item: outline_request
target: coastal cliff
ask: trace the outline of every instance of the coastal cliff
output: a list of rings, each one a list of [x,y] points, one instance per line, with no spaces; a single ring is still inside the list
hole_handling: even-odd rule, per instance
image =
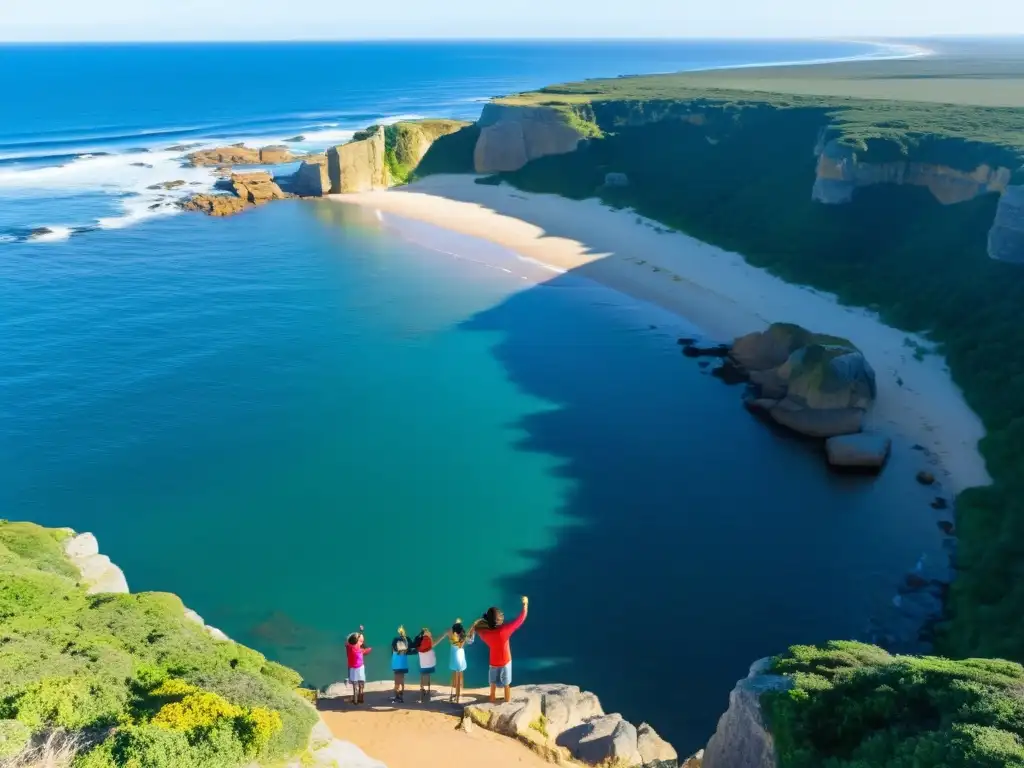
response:
[[[357,135],[352,142],[327,149],[327,171],[331,194],[360,192],[388,188],[390,179],[385,158],[385,140],[383,126],[378,127]]]
[[[545,106],[523,106],[489,103],[484,108],[478,123],[479,135],[474,148],[473,165],[477,173],[489,173],[518,170],[531,161],[545,156],[573,152],[585,135],[571,123],[568,112]]]

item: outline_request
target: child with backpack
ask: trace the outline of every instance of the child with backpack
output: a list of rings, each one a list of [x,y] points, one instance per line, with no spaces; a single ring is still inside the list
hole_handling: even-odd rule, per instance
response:
[[[353,688],[352,705],[364,704],[364,693],[366,678],[365,674],[364,657],[373,651],[371,647],[364,647],[365,639],[363,633],[364,626],[360,625],[358,632],[351,633],[348,637],[346,645],[348,672],[348,678]]]
[[[420,703],[429,701],[431,694],[430,684],[432,675],[436,669],[436,656],[432,634],[429,628],[423,627],[412,643],[412,650],[416,652],[420,673]]]
[[[410,649],[410,643],[403,625],[399,626],[396,637],[392,640],[392,654],[391,667],[394,674],[394,691],[393,702],[404,703],[405,677],[409,670],[408,654]]]
[[[475,638],[474,628],[467,632],[462,622],[461,618],[457,618],[449,631],[444,634],[437,644],[438,645],[445,640],[450,641],[450,659],[449,666],[452,673],[451,690],[449,701],[453,703],[459,703],[467,665],[465,651],[465,646],[472,644]]]

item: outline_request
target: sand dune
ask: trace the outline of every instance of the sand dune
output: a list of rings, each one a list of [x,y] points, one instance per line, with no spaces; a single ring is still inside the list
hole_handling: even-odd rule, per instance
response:
[[[445,243],[445,230],[486,239],[558,270],[571,270],[687,318],[713,337],[724,341],[776,321],[796,322],[813,330],[847,337],[857,344],[877,371],[879,394],[871,425],[927,448],[951,491],[991,482],[976,446],[985,433],[980,419],[968,406],[941,356],[931,352],[916,360],[915,350],[932,348],[928,340],[887,326],[871,311],[840,305],[833,295],[789,283],[746,263],[741,256],[667,229],[628,210],[613,210],[597,200],[576,201],[556,196],[525,193],[508,186],[479,185],[469,176],[435,176],[399,189],[332,197],[339,202],[378,210],[384,223],[411,238],[443,250],[468,247],[461,237],[456,244]],[[437,227],[410,226],[410,220],[432,224]]]

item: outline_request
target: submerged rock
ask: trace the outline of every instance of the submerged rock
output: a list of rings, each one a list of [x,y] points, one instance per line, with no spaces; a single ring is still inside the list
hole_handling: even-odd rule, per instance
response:
[[[923,485],[929,486],[934,484],[937,481],[935,476],[931,471],[922,470],[917,473],[916,478],[917,482]]]
[[[860,468],[882,468],[890,455],[892,440],[884,435],[869,433],[860,434],[845,435],[829,438],[826,442],[826,448],[829,464],[837,467]]]

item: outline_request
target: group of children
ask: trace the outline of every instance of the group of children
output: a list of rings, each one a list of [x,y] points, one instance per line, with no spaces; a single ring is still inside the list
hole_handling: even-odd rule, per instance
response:
[[[431,677],[436,671],[436,648],[446,641],[450,643],[449,668],[452,674],[449,701],[459,704],[467,665],[465,649],[478,635],[489,648],[489,664],[490,700],[495,702],[497,685],[503,686],[505,701],[510,700],[511,678],[511,655],[509,638],[525,620],[528,610],[528,598],[522,597],[522,613],[517,619],[507,624],[500,609],[492,607],[467,629],[460,618],[436,642],[430,629],[425,627],[413,638],[409,638],[404,627],[400,626],[391,644],[391,668],[394,675],[393,702],[404,703],[405,677],[410,671],[410,656],[416,659],[420,676],[420,703],[428,701],[431,695]],[[358,631],[349,635],[346,646],[349,680],[353,687],[352,704],[363,704],[366,678],[364,657],[373,650],[365,645],[364,629],[361,625]]]

